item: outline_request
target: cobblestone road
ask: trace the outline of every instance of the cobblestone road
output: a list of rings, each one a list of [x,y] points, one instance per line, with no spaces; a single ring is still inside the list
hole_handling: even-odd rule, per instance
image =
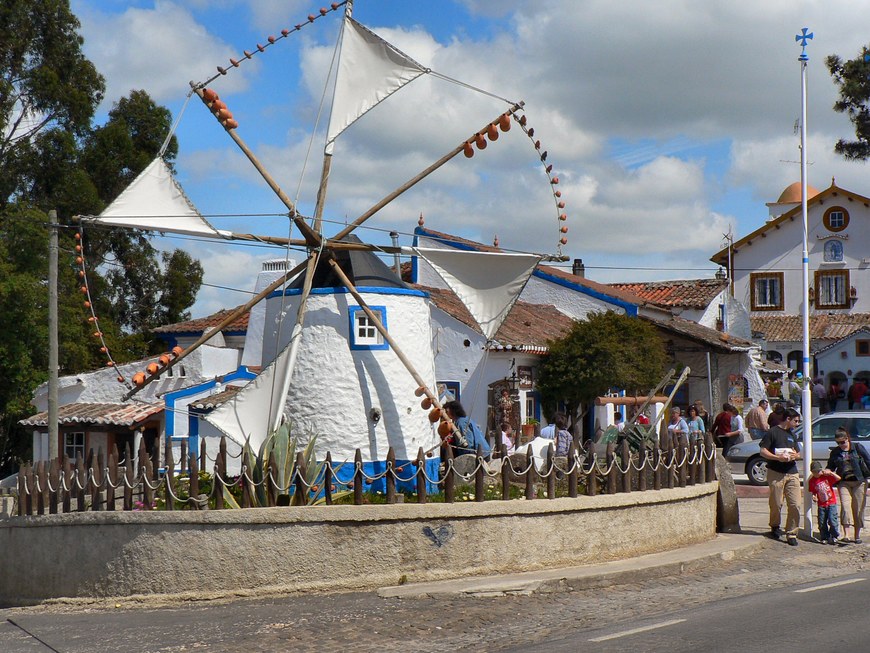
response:
[[[264,600],[243,600],[146,610],[132,605],[79,608],[55,606],[1,611],[4,622],[0,628],[0,649],[7,653],[55,650],[67,652],[135,652],[240,651],[257,652],[302,651],[338,652],[353,651],[496,651],[521,645],[534,651],[535,643],[556,634],[564,637],[575,631],[664,614],[673,609],[759,592],[769,588],[809,583],[867,569],[870,546],[831,547],[803,542],[797,549],[767,539],[752,557],[717,563],[695,573],[594,590],[576,591],[569,588],[547,594],[479,598],[458,596],[421,599],[383,599],[372,593],[295,596]],[[43,640],[50,648],[41,645],[26,630]]]

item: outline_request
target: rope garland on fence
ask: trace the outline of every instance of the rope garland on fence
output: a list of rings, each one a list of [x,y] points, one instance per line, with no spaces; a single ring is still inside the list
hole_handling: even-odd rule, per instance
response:
[[[441,478],[433,478],[420,458],[398,466],[388,459],[382,472],[367,474],[360,460],[353,461],[353,477],[349,480],[337,480],[337,473],[350,462],[334,464],[329,460],[317,464],[313,477],[295,464],[285,484],[279,482],[271,467],[264,470],[259,481],[252,476],[253,469],[243,462],[239,475],[232,477],[223,472],[229,454],[225,450],[215,458],[210,492],[184,497],[174,482],[190,482],[196,468],[183,470],[179,477],[171,473],[155,479],[150,478],[150,464],[140,464],[134,476],[127,471],[112,481],[112,456],[109,465],[83,467],[83,461],[80,456],[72,467],[67,460],[62,468],[47,470],[40,464],[36,472],[31,469],[20,474],[20,490],[28,497],[65,492],[65,500],[75,495],[79,510],[83,510],[84,493],[95,494],[103,490],[125,489],[125,507],[132,492],[141,490],[147,496],[161,490],[165,493],[165,500],[184,505],[204,506],[213,498],[223,503],[222,492],[244,485],[248,492],[274,488],[281,495],[289,495],[294,488],[305,495],[307,503],[326,487],[327,476],[331,479],[329,492],[350,490],[358,480],[370,485],[384,479],[388,482],[406,484],[423,481],[437,488],[447,488],[447,482],[472,483],[480,475],[493,480],[506,472],[511,479],[527,479],[533,472],[540,482],[553,476],[560,480],[577,473],[588,481],[593,476],[608,478],[615,469],[624,478],[636,473],[666,471],[672,474],[679,472],[681,485],[690,482],[695,470],[713,460],[716,455],[716,448],[701,440],[691,444],[659,450],[659,455],[651,455],[651,450],[630,453],[626,461],[615,450],[608,448],[609,461],[603,462],[592,448],[579,445],[567,456],[552,457],[552,444],[545,455],[547,463],[540,467],[535,463],[540,457],[524,454],[525,463],[515,467],[516,454],[502,458],[500,467],[489,464],[481,455],[475,455],[474,468],[464,473],[458,470],[452,457],[445,460]],[[403,476],[400,472],[409,465],[418,467],[411,475]],[[558,462],[563,458],[571,463],[563,466]],[[57,484],[52,484],[52,476],[57,477]]]

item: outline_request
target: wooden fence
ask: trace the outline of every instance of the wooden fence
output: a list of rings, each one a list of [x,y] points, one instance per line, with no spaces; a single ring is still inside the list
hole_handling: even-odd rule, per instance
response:
[[[512,487],[519,488],[525,499],[557,497],[557,483],[562,496],[595,495],[679,487],[715,480],[715,450],[710,434],[690,444],[684,436],[675,440],[665,435],[660,447],[631,450],[627,441],[607,446],[602,458],[596,455],[591,444],[573,443],[567,456],[555,457],[552,445],[546,451],[545,458],[536,460],[526,452],[507,455],[503,446],[494,460],[485,463],[479,454],[455,460],[447,447],[438,479],[427,476],[426,457],[421,447],[415,460],[398,467],[391,447],[382,473],[366,475],[359,448],[351,469],[341,471],[346,465],[334,465],[329,452],[313,475],[302,454],[298,453],[287,483],[281,486],[274,480],[280,478],[274,457],[259,478],[243,465],[239,477],[227,477],[227,444],[224,438],[213,461],[212,474],[201,478],[200,473],[212,460],[207,455],[205,441],[200,442],[200,456],[189,455],[183,442],[178,467],[168,446],[162,470],[142,444],[135,459],[128,447],[120,460],[116,449],[105,458],[102,451],[72,460],[63,455],[57,459],[24,466],[19,470],[17,516],[25,516],[103,510],[152,510],[159,504],[164,510],[292,505],[333,504],[336,494],[351,495],[353,504],[366,504],[365,486],[383,482],[386,503],[399,503],[397,484],[414,487],[417,503],[426,503],[429,498],[428,486],[438,486],[446,503],[457,501],[457,487],[472,486],[474,501],[484,501],[487,487],[499,487],[501,500],[510,500]]]

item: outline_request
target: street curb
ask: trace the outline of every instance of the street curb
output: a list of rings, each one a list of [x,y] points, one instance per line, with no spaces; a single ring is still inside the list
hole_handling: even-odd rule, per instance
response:
[[[765,538],[758,535],[721,534],[711,541],[674,550],[600,564],[520,573],[383,587],[378,590],[378,596],[385,598],[423,598],[450,595],[484,597],[583,590],[642,581],[661,577],[678,575],[702,569],[712,563],[731,560],[753,554],[764,546]]]

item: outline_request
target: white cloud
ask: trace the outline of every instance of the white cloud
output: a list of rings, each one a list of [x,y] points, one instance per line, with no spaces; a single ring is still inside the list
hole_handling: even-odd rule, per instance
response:
[[[107,14],[84,5],[78,14],[82,24],[86,55],[97,63],[98,70],[105,76],[107,85],[106,99],[110,104],[127,95],[132,89],[145,89],[158,104],[174,100],[190,91],[188,81],[202,81],[216,73],[216,66],[228,67],[229,58],[239,56],[238,52],[218,37],[209,33],[203,25],[197,22],[188,10],[168,0],[156,0],[153,9],[129,8],[121,14]],[[246,90],[248,76],[257,70],[258,62],[251,60],[224,77],[221,84],[224,94]]]

